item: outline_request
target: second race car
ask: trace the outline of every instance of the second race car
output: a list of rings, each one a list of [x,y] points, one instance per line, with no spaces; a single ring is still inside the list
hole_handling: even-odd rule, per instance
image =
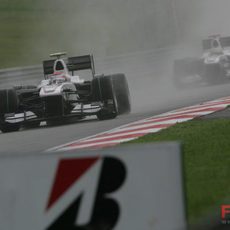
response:
[[[218,35],[208,37],[210,38],[203,40],[202,44],[203,48],[203,55],[199,58],[194,58],[190,57],[182,59],[176,60],[174,62],[174,83],[178,86],[182,86],[195,83],[217,84],[219,83],[230,82],[230,37],[222,37]]]
[[[57,58],[43,62],[43,67],[45,79],[37,86],[15,86],[9,89],[4,89],[0,90],[0,130],[3,132],[10,132],[19,130],[22,125],[26,127],[38,127],[41,121],[45,121],[49,125],[54,125],[59,124],[72,117],[80,119],[90,115],[96,115],[98,119],[102,120],[115,118],[119,114],[129,113],[131,109],[130,100],[130,95],[127,81],[125,75],[121,73],[109,75],[95,75],[93,55],[87,55],[75,57],[71,57],[64,59],[61,57],[66,53],[56,53],[49,56]],[[92,74],[92,80],[82,80],[79,76],[74,74],[76,71],[89,69]]]

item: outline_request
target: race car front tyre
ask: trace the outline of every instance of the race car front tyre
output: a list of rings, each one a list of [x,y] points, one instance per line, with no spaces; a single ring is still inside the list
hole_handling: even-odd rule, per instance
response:
[[[131,109],[130,101],[130,97],[128,85],[124,74],[113,74],[115,75],[101,76],[98,77],[93,80],[93,100],[98,101],[102,101],[104,105],[103,104],[103,108],[98,114],[98,119],[102,120],[115,118],[116,116],[120,114],[129,113]]]
[[[107,76],[104,76],[99,79],[100,83],[101,96],[102,96],[101,100],[103,103],[103,107],[97,114],[98,119],[101,120],[114,119],[118,114],[117,104],[117,100],[116,93],[113,87],[113,80],[111,76],[105,77]]]
[[[19,102],[18,97],[16,93],[15,89],[2,89],[4,90],[0,90],[0,129],[3,133],[17,131],[20,129],[20,124],[18,123],[9,123],[4,121],[4,118],[5,114],[10,113],[15,113],[17,110],[19,106]]]
[[[18,123],[11,124],[11,123],[4,122],[0,122],[0,129],[2,132],[3,133],[14,132],[19,130],[20,128],[20,124]]]
[[[19,102],[17,94],[15,89],[3,89],[5,90],[0,90],[0,114],[3,114],[1,115],[8,113],[15,113],[17,110],[19,106]]]
[[[113,89],[116,97],[117,105],[117,110],[118,114],[123,114],[128,113],[131,111],[130,94],[127,81],[125,75],[123,74],[115,74],[111,76],[113,85]]]

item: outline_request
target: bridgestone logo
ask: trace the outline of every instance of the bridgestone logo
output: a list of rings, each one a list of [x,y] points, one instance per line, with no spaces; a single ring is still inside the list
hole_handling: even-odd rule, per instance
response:
[[[51,216],[50,221],[46,230],[85,230],[87,229],[100,230],[104,229],[109,230],[114,228],[118,222],[121,213],[121,209],[118,201],[113,198],[113,193],[119,190],[123,184],[126,178],[126,169],[124,163],[119,159],[112,157],[92,157],[90,158],[67,159],[60,160],[57,169],[53,184],[46,208],[46,213]]]

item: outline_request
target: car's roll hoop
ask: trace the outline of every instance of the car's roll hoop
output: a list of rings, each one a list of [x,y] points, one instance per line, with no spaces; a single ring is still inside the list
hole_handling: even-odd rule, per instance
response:
[[[58,53],[53,53],[48,56],[53,57],[57,57],[55,58],[59,59],[63,56],[67,55],[67,52],[56,52]]]

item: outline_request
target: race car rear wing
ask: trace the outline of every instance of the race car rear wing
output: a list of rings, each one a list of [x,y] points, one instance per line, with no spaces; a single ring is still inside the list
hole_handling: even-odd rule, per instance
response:
[[[85,55],[83,56],[71,57],[67,59],[66,63],[68,70],[72,72],[73,73],[74,71],[90,69],[92,72],[93,78],[95,75],[95,69],[93,55]],[[45,76],[51,74],[53,74],[53,69],[55,60],[45,60],[47,61],[43,61],[43,66],[44,74]]]
[[[213,38],[211,37],[207,39],[204,39],[202,42],[202,46],[204,51],[208,50],[212,48],[212,42]],[[220,37],[219,40],[220,38],[220,43],[222,47],[230,47],[230,37]]]
[[[92,71],[92,75],[95,76],[95,69],[93,55],[86,55],[82,56],[72,57],[68,58],[67,66],[69,71],[73,71],[72,72],[80,70],[90,69]]]
[[[55,60],[45,60],[47,61],[43,61],[43,71],[45,76],[51,74],[53,74],[54,70],[54,64]]]

